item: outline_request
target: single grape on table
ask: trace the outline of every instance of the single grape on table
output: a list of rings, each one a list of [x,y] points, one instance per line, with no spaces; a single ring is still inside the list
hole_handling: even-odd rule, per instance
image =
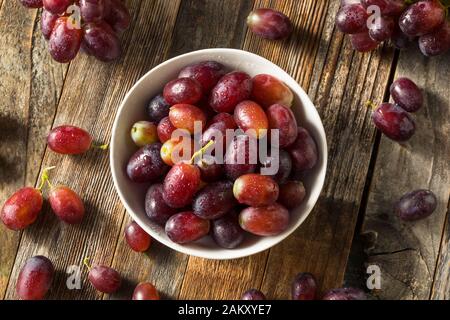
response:
[[[403,77],[398,79],[391,85],[390,92],[393,99],[396,103],[406,111],[411,113],[419,110],[423,106],[424,100],[423,93],[419,88],[413,81],[407,78]]]
[[[49,148],[53,151],[60,154],[71,155],[77,155],[82,154],[88,151],[93,145],[93,139],[91,135],[86,131],[80,128],[73,126],[65,125],[54,128],[49,134],[47,138],[47,143]]]
[[[416,129],[415,123],[412,117],[403,109],[399,106],[394,104],[388,103],[383,103],[375,110],[372,116],[373,121],[376,127],[383,133],[392,140],[401,142],[409,140],[414,134]]]
[[[310,300],[315,300],[317,296],[317,283],[315,278],[312,274],[308,273],[301,273],[296,276],[292,285],[292,300],[303,300],[301,301]]]
[[[125,229],[125,238],[128,244],[133,251],[140,252],[144,252],[149,249],[152,242],[152,238],[135,222],[131,222]]]
[[[85,214],[85,210],[84,203],[76,192],[67,187],[63,186],[57,186],[59,187],[52,188],[49,194],[48,198],[51,208],[58,218],[65,222],[69,224],[77,224],[81,223],[83,219]]]
[[[263,38],[270,40],[280,40],[288,38],[292,34],[293,30],[293,26],[289,18],[284,14],[278,11],[271,9],[264,8],[260,8],[255,10],[251,12],[247,19],[247,24],[251,31],[257,35]]]
[[[122,279],[119,273],[115,269],[105,266],[99,265],[92,268],[88,266],[89,270],[88,278],[90,282],[94,287],[98,291],[103,293],[110,294],[117,292],[120,288],[122,283]]]
[[[250,289],[244,293],[241,299],[242,300],[254,300],[256,301],[261,300],[266,300],[266,296],[260,291],[256,289]]]
[[[334,289],[327,292],[322,298],[322,300],[367,300],[367,296],[366,295],[362,290],[354,288],[337,288],[339,289]]]
[[[36,256],[27,260],[25,264],[20,271],[16,285],[16,292],[21,300],[43,300],[50,288],[52,283],[55,271],[52,262],[47,257],[41,256]]]
[[[437,207],[437,199],[434,193],[428,190],[417,190],[412,192],[405,194],[396,204],[394,209],[396,213],[402,220],[407,221],[415,221],[424,219],[428,217],[433,214]]]
[[[137,285],[133,293],[132,300],[160,300],[160,296],[157,290],[153,284],[147,282],[145,283],[141,283]]]

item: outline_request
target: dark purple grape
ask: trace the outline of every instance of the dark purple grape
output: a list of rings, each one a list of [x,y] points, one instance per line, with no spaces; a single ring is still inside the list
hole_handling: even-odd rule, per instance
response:
[[[16,292],[21,300],[41,300],[45,298],[45,296],[50,288],[53,279],[54,271],[54,267],[51,261],[47,258],[43,256],[36,256],[27,260],[25,264],[20,271],[16,285]]]
[[[350,35],[350,39],[352,46],[356,51],[361,52],[368,52],[373,50],[377,48],[379,44],[379,42],[372,39],[367,31],[364,32]]]
[[[415,112],[419,110],[423,106],[424,98],[422,92],[414,82],[407,78],[402,77],[398,79],[391,85],[390,90],[391,95],[394,101],[407,112]]]
[[[403,0],[361,0],[362,5],[366,8],[368,8],[371,6],[376,6],[379,8],[382,15],[397,17],[400,16],[406,7],[405,1]]]
[[[79,3],[80,10],[81,16],[84,22],[93,22],[101,20],[105,15],[105,5],[104,0],[80,0]]]
[[[221,113],[223,112],[228,113],[233,113],[236,106],[241,102],[250,98],[252,91],[252,80],[250,76],[243,72],[232,72],[222,77],[217,84],[212,90],[209,99],[209,104],[216,112]]]
[[[117,292],[120,287],[122,282],[120,274],[115,270],[109,267],[105,266],[97,266],[92,268],[89,273],[88,278],[90,282],[95,288],[97,290],[103,293],[111,294]]]
[[[54,28],[56,21],[59,17],[58,15],[53,14],[47,10],[43,9],[41,17],[41,30],[43,35],[46,40],[49,40],[52,32]]]
[[[317,293],[317,285],[315,277],[309,273],[301,273],[296,276],[292,285],[292,300],[315,300]]]
[[[256,172],[258,168],[257,161],[257,147],[255,141],[255,139],[245,135],[236,136],[233,141],[228,148],[225,157],[225,171],[227,178],[233,181],[245,174],[252,173]],[[251,155],[254,155],[254,159],[252,159]]]
[[[395,208],[396,213],[402,220],[407,221],[414,221],[424,219],[430,216],[436,210],[437,206],[437,199],[433,192],[426,190],[418,190],[409,193],[405,195],[396,203]]]
[[[349,4],[341,8],[337,14],[336,19],[336,25],[339,30],[344,33],[349,34],[357,34],[363,32],[367,30],[367,21],[369,16],[364,7],[360,4]]]
[[[391,17],[386,16],[382,16],[382,17],[376,19],[375,18],[373,23],[369,25],[369,36],[375,41],[382,42],[387,40],[392,37],[393,34],[395,29],[396,24],[394,19]]]
[[[445,53],[450,50],[450,21],[446,21],[440,28],[433,32],[420,37],[419,40],[419,46],[421,51],[424,55],[429,57],[434,56],[441,55]]]
[[[329,291],[323,296],[322,300],[366,300],[367,298],[366,294],[361,290],[360,289],[352,288],[340,288],[338,289],[334,289]]]
[[[215,163],[214,159],[208,160],[204,158],[197,163],[201,173],[201,179],[203,182],[210,183],[218,181],[224,176],[224,165]]]
[[[260,291],[256,289],[253,289],[246,291],[243,295],[241,300],[254,300],[256,301],[261,300],[266,300],[266,298],[264,294]]]
[[[269,107],[266,112],[270,127],[271,130],[279,130],[279,146],[282,148],[288,147],[289,145],[293,144],[298,134],[298,125],[294,114],[290,108],[284,106],[279,104],[276,104]]]
[[[43,7],[43,0],[21,0],[19,1],[23,4],[22,5],[28,8],[39,8]]]
[[[237,247],[244,241],[245,237],[245,232],[240,226],[238,222],[238,217],[231,213],[218,220],[212,221],[212,236],[215,241],[220,247],[228,249],[233,249]]]
[[[307,130],[299,126],[298,131],[298,135],[296,141],[287,149],[291,156],[293,163],[293,169],[294,173],[300,173],[311,169],[315,167],[318,161],[319,154],[318,153],[317,146],[314,140]]]
[[[417,2],[408,7],[403,13],[399,21],[399,25],[401,29],[406,35],[414,37],[417,36],[422,36],[432,32],[439,28],[445,20],[445,10],[442,4],[441,4],[436,0],[426,0]]]
[[[237,205],[236,200],[233,195],[233,183],[228,181],[218,182],[208,185],[198,193],[193,202],[193,209],[195,214],[200,218],[209,220],[218,219],[231,211],[231,209]]]
[[[44,0],[42,1],[44,9],[55,14],[59,15],[65,13],[67,9],[73,2],[73,0]]]
[[[171,105],[166,102],[162,94],[158,94],[160,95],[155,96],[150,102],[147,107],[147,113],[151,121],[158,123],[166,117],[170,116],[169,115]]]
[[[163,161],[161,157],[160,153],[162,146],[159,142],[154,144],[145,146],[139,150],[131,157],[127,166],[127,174],[131,181],[138,183],[145,183],[154,182],[161,178],[168,172],[169,168]]]
[[[293,31],[293,26],[289,18],[281,12],[271,9],[264,8],[260,8],[255,10],[251,12],[247,19],[247,24],[251,31],[257,35],[263,38],[271,40],[278,40],[285,39],[289,37]]]
[[[193,242],[198,240],[204,237],[209,233],[210,227],[210,221],[202,219],[198,217],[192,212],[185,212],[174,215],[170,218],[166,224],[165,229],[166,233],[170,240],[174,242],[179,244],[183,244]]]
[[[102,21],[98,22],[87,23],[83,26],[84,32],[83,44],[83,48],[98,59],[105,62],[109,62],[115,60],[120,57],[121,53],[121,48],[119,39],[115,33],[107,23]]]
[[[182,104],[195,105],[201,100],[203,95],[203,91],[202,87],[200,83],[194,79],[188,78],[178,78],[168,83],[164,88],[163,95],[165,100],[171,105]]]
[[[294,209],[300,206],[303,202],[306,196],[306,191],[304,186],[302,182],[298,181],[290,181],[280,186],[280,191],[279,195],[278,202],[283,205],[290,210]]]
[[[178,77],[181,78],[190,78],[198,81],[201,85],[205,94],[209,93],[212,89],[218,82],[226,73],[225,66],[217,62],[213,61],[205,61],[185,67],[180,73]]]
[[[83,36],[83,31],[75,27],[69,22],[67,17],[59,17],[56,21],[52,32],[50,36],[49,43],[49,51],[54,60],[61,63],[67,63],[75,58],[80,48]]]
[[[106,22],[119,34],[126,30],[129,26],[131,21],[131,17],[129,12],[125,4],[120,0],[108,0],[109,4],[109,11],[105,18]]]
[[[403,109],[400,106],[389,103],[383,103],[376,109],[372,116],[373,121],[376,127],[386,135],[386,136],[395,141],[407,141],[414,135],[416,126],[414,121],[410,115]]]
[[[269,169],[275,166],[279,166],[278,172],[274,175],[271,176],[277,183],[282,184],[286,182],[291,174],[293,165],[292,160],[290,155],[287,151],[283,150],[279,150],[279,154],[278,157],[272,156],[268,156],[261,164],[261,168],[262,168]],[[264,171],[261,169],[261,175]]]
[[[172,208],[165,203],[163,196],[163,184],[156,184],[151,186],[148,191],[146,195],[145,202],[145,209],[146,213],[150,220],[156,223],[161,225],[165,225],[165,224],[170,217],[177,213],[177,210]]]

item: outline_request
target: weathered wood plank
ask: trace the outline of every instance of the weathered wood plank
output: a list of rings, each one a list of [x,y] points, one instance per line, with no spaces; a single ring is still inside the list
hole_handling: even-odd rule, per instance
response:
[[[45,136],[52,124],[68,65],[61,65],[52,61],[46,49],[46,43],[41,35],[37,10],[29,10],[25,8],[17,1],[8,1],[0,8],[0,28],[8,32],[0,32],[0,54],[2,58],[0,64],[0,71],[2,78],[0,85],[0,130],[2,138],[2,145],[0,153],[0,202],[2,203],[14,192],[25,185],[34,185],[36,181],[45,148]],[[5,227],[0,225],[0,242],[2,246],[0,253],[0,299],[4,295],[16,254],[21,233],[7,231]]]
[[[81,291],[67,289],[65,272],[70,265],[81,265],[83,258],[89,256],[94,264],[111,264],[124,215],[124,210],[115,192],[109,170],[108,152],[92,151],[81,157],[65,157],[57,155],[47,150],[43,162],[44,166],[56,164],[57,168],[52,174],[54,184],[66,184],[76,190],[85,201],[87,209],[87,215],[82,225],[73,227],[65,225],[58,221],[47,206],[35,225],[24,232],[8,288],[6,298],[11,299],[16,297],[14,288],[18,273],[25,260],[36,254],[44,254],[52,260],[58,272],[53,286],[49,295],[49,299],[85,299],[102,297],[87,283],[85,271],[82,276],[83,282]],[[54,126],[66,123],[80,126],[88,130],[100,141],[109,141],[114,117],[118,106],[129,89],[148,69],[157,64],[167,55],[179,5],[178,1],[135,1],[127,1],[133,16],[132,27],[123,35],[124,53],[122,59],[113,64],[104,64],[91,57],[79,56],[70,66],[58,110]]]
[[[146,255],[132,253],[121,235],[113,264],[122,274],[126,274],[129,281],[127,290],[116,295],[112,298],[129,297],[134,287],[138,282],[147,280],[153,282],[162,293],[165,298],[177,298],[178,296],[191,299],[195,298],[204,299],[210,297],[217,298],[230,293],[223,287],[228,287],[231,280],[231,275],[216,269],[224,263],[217,264],[206,260],[190,258],[185,255],[179,254],[157,243]],[[245,0],[235,0],[207,1],[189,0],[182,2],[180,9],[169,55],[171,57],[191,51],[205,48],[218,47],[240,47],[244,37],[243,17],[251,8],[252,2]],[[205,292],[204,288],[194,290],[200,285],[205,284],[204,280],[199,281],[199,277],[204,279],[212,273],[223,278],[214,280],[220,290],[216,292]],[[249,283],[255,277],[249,273],[244,276]],[[234,265],[234,270],[239,270],[243,265]],[[131,220],[128,216],[123,223],[127,225]],[[183,290],[180,289],[183,281]]]
[[[430,59],[422,56],[418,50],[413,48],[400,54],[396,76],[407,76],[416,82],[425,92],[425,107],[414,115],[417,126],[417,132],[411,140],[403,145],[391,141],[383,136],[379,149],[362,232],[368,240],[366,248],[368,255],[366,263],[378,265],[382,271],[382,288],[373,295],[381,299],[429,299],[436,270],[434,298],[448,297],[448,274],[449,270],[448,249],[448,234],[442,238],[445,223],[448,223],[447,208],[449,198],[450,172],[449,168],[450,148],[448,141],[450,126],[448,122],[450,115],[450,94],[449,89],[450,55]],[[438,208],[432,217],[425,220],[412,223],[401,222],[393,213],[393,204],[405,193],[417,189],[430,189],[436,194],[439,200]],[[436,269],[442,239],[441,261]]]
[[[445,221],[446,225],[443,236],[440,252],[439,258],[435,274],[431,296],[431,299],[438,300],[450,300],[450,220],[450,202],[447,211],[447,217]]]

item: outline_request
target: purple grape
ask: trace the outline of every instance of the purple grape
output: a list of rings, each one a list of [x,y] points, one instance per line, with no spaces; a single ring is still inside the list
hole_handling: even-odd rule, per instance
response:
[[[373,22],[369,27],[369,36],[375,41],[382,42],[391,38],[394,32],[396,23],[395,23],[394,19],[390,17],[384,16],[374,20],[374,24]]]
[[[450,21],[446,21],[440,28],[433,32],[420,37],[419,40],[419,46],[422,53],[426,56],[430,57],[444,54],[450,50]]]
[[[376,127],[386,135],[386,136],[395,141],[407,141],[414,135],[416,126],[414,121],[410,115],[403,109],[400,106],[389,103],[383,103],[376,109],[372,116],[373,121]]]
[[[293,165],[292,160],[290,155],[287,151],[283,150],[279,150],[279,156],[275,157],[269,156],[262,162],[261,167],[269,169],[273,166],[278,162],[279,168],[278,172],[274,175],[271,176],[277,183],[282,184],[286,182],[291,174]],[[261,169],[261,175],[263,172]]]
[[[354,288],[341,288],[337,289],[334,289],[329,291],[323,296],[322,300],[367,300],[367,296],[366,295],[362,290]]]
[[[371,6],[376,6],[379,8],[382,15],[391,16],[397,17],[400,16],[406,7],[404,0],[361,0],[362,5],[366,8],[368,8]]]
[[[208,185],[198,193],[193,202],[193,209],[195,214],[200,218],[209,220],[218,219],[226,214],[238,204],[233,194],[233,183],[228,181],[218,182]]]
[[[23,4],[22,5],[28,8],[39,8],[43,7],[43,0],[21,0],[19,1]]]
[[[296,276],[292,285],[292,300],[315,300],[317,293],[317,285],[315,277],[309,273],[301,273]]]
[[[379,44],[379,42],[374,40],[370,37],[369,32],[366,31],[361,33],[355,34],[351,34],[350,37],[351,42],[352,46],[356,51],[361,52],[368,52],[373,50],[377,48]]]
[[[105,13],[105,5],[104,0],[80,0],[79,3],[80,10],[81,16],[84,22],[95,22],[100,20],[104,17]]]
[[[83,31],[72,26],[67,17],[59,17],[56,21],[52,32],[49,39],[49,51],[54,60],[61,63],[67,63],[75,58],[80,48],[83,36]]]
[[[47,10],[43,9],[41,17],[41,30],[43,35],[46,40],[49,40],[52,32],[54,28],[56,22],[59,17],[58,15],[53,14]]]
[[[241,300],[254,300],[256,301],[261,300],[266,300],[266,298],[264,294],[260,291],[256,289],[253,289],[246,291],[243,295]]]
[[[216,243],[221,247],[228,249],[233,249],[237,247],[244,241],[245,237],[245,232],[240,226],[238,222],[238,217],[233,213],[231,213],[218,220],[212,221],[212,236]]]
[[[156,184],[151,186],[147,192],[145,200],[145,210],[147,215],[150,220],[158,224],[163,225],[167,222],[170,217],[177,213],[177,210],[172,208],[165,203],[163,196],[163,184]]]
[[[418,190],[409,193],[403,196],[396,204],[394,209],[396,213],[402,220],[407,221],[414,221],[424,219],[430,216],[436,210],[437,206],[437,199],[434,193],[428,190]]]
[[[198,81],[201,85],[205,94],[209,93],[223,76],[226,74],[225,66],[217,62],[213,61],[205,61],[197,64],[191,65],[182,69],[178,77],[181,78],[190,78]]]
[[[404,11],[399,21],[399,26],[406,35],[411,36],[422,36],[432,32],[439,28],[445,20],[445,11],[443,5],[436,0],[430,0],[428,1],[420,1],[415,3],[408,7],[406,11]]]
[[[154,182],[161,178],[168,172],[169,168],[163,161],[161,158],[160,153],[162,146],[159,142],[154,144],[145,146],[139,150],[131,157],[127,166],[127,174],[131,181],[138,183],[147,183]]]
[[[45,296],[50,288],[54,274],[54,267],[51,261],[47,258],[43,256],[36,256],[27,260],[25,264],[20,271],[16,285],[16,290],[20,299],[25,300],[41,300],[45,298]]]
[[[119,33],[119,34],[126,30],[129,26],[131,21],[131,16],[126,5],[120,0],[108,0],[109,4],[109,8],[110,8],[108,13],[105,17],[106,22],[113,28],[115,32]]]
[[[102,21],[98,22],[87,23],[83,26],[84,32],[83,47],[89,54],[94,56],[98,59],[105,62],[110,62],[120,57],[121,53],[121,48],[119,39],[115,33],[107,23]]]
[[[281,12],[271,9],[262,8],[252,11],[247,19],[247,24],[251,31],[257,35],[263,38],[271,40],[278,40],[285,39],[289,37],[293,31],[293,27],[291,22],[289,18]]]
[[[158,123],[165,118],[169,116],[170,109],[171,105],[166,102],[162,94],[158,94],[160,95],[155,96],[150,102],[147,107],[147,113],[151,121]]]
[[[367,12],[365,8],[360,4],[349,4],[341,8],[337,14],[336,19],[336,25],[339,30],[344,33],[349,34],[355,34],[363,32],[367,30],[367,21],[369,17]]]
[[[407,112],[415,112],[419,110],[423,106],[424,98],[422,92],[414,82],[407,78],[402,77],[398,79],[391,85],[390,90],[391,95],[395,102]]]
[[[318,161],[319,156],[316,143],[310,134],[305,128],[299,127],[298,131],[298,135],[296,141],[286,150],[289,152],[293,162],[293,169],[294,173],[300,173],[311,169],[315,167]]]
[[[201,159],[197,164],[200,170],[202,182],[210,183],[218,181],[223,177],[224,173],[224,165],[215,163],[215,161],[211,160],[209,161],[205,159]]]
[[[193,242],[198,240],[204,237],[209,233],[210,229],[210,221],[202,219],[198,217],[192,212],[182,212],[171,217],[167,222],[165,228],[166,233],[170,240],[174,242],[179,244],[183,244]]]
[[[97,266],[92,268],[89,273],[88,278],[92,285],[99,291],[103,293],[111,294],[117,292],[120,287],[122,282],[120,274],[115,270],[109,267],[105,266]]]
[[[290,181],[280,186],[280,191],[279,195],[278,202],[283,205],[290,210],[294,209],[300,206],[303,202],[306,196],[306,190],[302,182],[298,181]]]
[[[257,172],[257,167],[256,160],[253,165],[252,160],[251,154],[258,155],[256,154],[257,150],[254,148],[255,144],[251,141],[255,139],[248,137],[250,136],[243,135],[239,136],[236,136],[233,141],[228,148],[225,157],[225,171],[227,178],[233,181],[245,174]],[[242,159],[244,161],[239,161]]]

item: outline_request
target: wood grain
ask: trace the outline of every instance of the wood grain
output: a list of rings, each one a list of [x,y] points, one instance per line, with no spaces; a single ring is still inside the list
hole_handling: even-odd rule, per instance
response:
[[[450,148],[448,141],[450,126],[448,122],[450,115],[450,93],[448,89],[448,77],[450,73],[449,55],[430,59],[425,57],[416,49],[411,49],[401,53],[397,70],[396,77],[407,76],[416,82],[425,92],[425,107],[414,115],[417,126],[416,134],[410,141],[402,145],[383,137],[379,149],[362,231],[368,240],[366,250],[369,256],[365,264],[376,264],[382,269],[382,288],[373,295],[381,299],[426,299],[430,298],[445,223],[448,223],[447,208],[449,198],[450,172],[449,168]],[[393,205],[404,193],[419,189],[431,189],[439,199],[437,211],[428,219],[412,223],[401,222],[393,213]],[[441,259],[438,270],[434,294],[435,298],[448,296],[448,291],[444,292],[444,288],[448,288],[448,272],[449,268],[448,251],[448,234],[442,242]]]
[[[53,121],[68,65],[62,65],[55,62],[48,55],[45,41],[41,35],[37,10],[29,10],[25,8],[17,1],[9,1],[0,6],[0,28],[8,32],[0,32],[0,54],[2,58],[0,64],[0,71],[2,78],[0,85],[0,126],[2,134],[0,157],[0,202],[2,203],[16,190],[26,185],[34,186],[38,176],[45,147],[45,137]],[[2,246],[0,253],[0,299],[4,295],[16,254],[21,233],[8,231],[2,224],[0,228],[0,242]]]
[[[441,246],[439,258],[436,269],[433,285],[431,296],[431,299],[438,300],[450,300],[450,220],[450,201],[447,210],[447,216],[445,222],[446,226],[444,232],[442,241]]]

